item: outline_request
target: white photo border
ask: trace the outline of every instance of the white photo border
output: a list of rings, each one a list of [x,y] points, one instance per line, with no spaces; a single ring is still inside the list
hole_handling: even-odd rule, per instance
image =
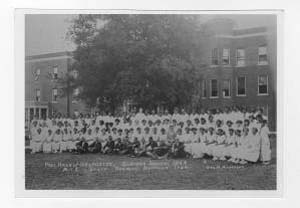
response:
[[[285,190],[283,185],[285,180],[283,170],[286,170],[287,166],[284,160],[286,152],[284,152],[284,139],[286,135],[284,131],[284,125],[283,121],[285,109],[283,107],[284,90],[283,75],[283,18],[284,12],[281,10],[205,10],[129,10],[119,10],[115,9],[111,10],[66,10],[30,9],[15,9],[15,22],[14,29],[15,39],[14,43],[15,79],[15,167],[15,197],[51,197],[60,198],[64,197],[93,198],[108,198],[141,197],[153,198],[155,197],[164,198],[208,198],[279,198],[284,196]],[[97,13],[110,14],[125,14],[129,13],[142,14],[230,14],[273,14],[277,15],[277,103],[277,180],[277,190],[263,191],[265,190],[249,190],[237,191],[233,190],[227,191],[193,190],[25,190],[25,140],[19,140],[24,137],[25,113],[25,14],[95,14]]]

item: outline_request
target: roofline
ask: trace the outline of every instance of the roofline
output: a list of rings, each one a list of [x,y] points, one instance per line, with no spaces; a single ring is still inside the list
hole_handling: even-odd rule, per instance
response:
[[[47,53],[35,55],[27,56],[25,56],[25,60],[33,60],[37,59],[52,58],[66,56],[72,58],[73,54],[73,52],[71,51],[63,51],[61,52]]]

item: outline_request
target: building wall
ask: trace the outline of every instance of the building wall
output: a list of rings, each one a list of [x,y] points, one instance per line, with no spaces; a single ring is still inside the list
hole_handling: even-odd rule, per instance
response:
[[[204,56],[200,58],[202,62],[206,67],[200,69],[201,82],[206,81],[207,97],[205,97],[201,94],[200,106],[207,109],[212,108],[217,108],[236,105],[252,107],[260,106],[264,108],[266,114],[268,115],[270,124],[272,130],[276,130],[276,33],[274,28],[252,28],[240,30],[231,28],[233,30],[227,29],[234,26],[229,23],[225,32],[212,30],[208,37],[206,37],[205,52]],[[258,95],[258,75],[268,75],[268,95]],[[268,57],[268,65],[258,65],[258,47],[266,44]],[[237,96],[236,78],[240,76],[246,77],[246,96]],[[245,49],[245,67],[237,67],[236,60],[236,49],[241,48]],[[226,79],[227,80],[231,80],[231,94],[230,98],[224,98],[222,95],[222,89],[221,82]],[[210,98],[210,80],[217,79],[218,81],[218,90],[219,94],[218,98]],[[230,64],[225,66],[221,64],[222,50],[223,48],[230,49]],[[219,65],[211,65],[212,52],[213,48],[218,48]],[[201,86],[201,91],[202,93],[202,84]]]
[[[61,53],[57,53],[45,54],[33,56],[26,57],[25,62],[25,99],[26,103],[31,103],[31,107],[44,105],[48,107],[48,114],[50,115],[53,113],[59,112],[66,115],[68,114],[68,107],[70,115],[72,115],[76,109],[81,112],[87,112],[88,110],[84,103],[80,101],[72,102],[72,94],[68,95],[62,93],[61,87],[61,83],[59,82],[59,78],[61,78],[68,72],[70,64],[72,59],[69,53]],[[57,102],[53,101],[52,91],[53,87],[58,89],[58,95]],[[52,75],[54,66],[58,68],[58,79],[54,79],[53,79]],[[36,90],[40,88],[40,100],[38,103],[36,100]],[[40,75],[36,76],[37,69],[41,70],[40,71]],[[69,107],[68,102],[67,95],[69,98]]]

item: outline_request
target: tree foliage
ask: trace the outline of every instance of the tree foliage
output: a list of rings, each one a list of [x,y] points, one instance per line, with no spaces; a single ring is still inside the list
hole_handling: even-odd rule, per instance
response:
[[[74,57],[73,69],[78,71],[79,75],[72,85],[73,87],[80,86],[81,88],[80,98],[86,100],[91,106],[102,105],[102,107],[109,106],[114,109],[122,104],[126,99],[130,99],[137,103],[145,108],[151,108],[163,104],[171,108],[178,106],[185,106],[191,103],[192,97],[197,81],[197,68],[194,63],[193,58],[198,52],[201,46],[201,30],[199,17],[195,15],[159,15],[137,14],[90,15],[80,15],[74,20],[69,32],[69,36],[77,46],[74,52]]]

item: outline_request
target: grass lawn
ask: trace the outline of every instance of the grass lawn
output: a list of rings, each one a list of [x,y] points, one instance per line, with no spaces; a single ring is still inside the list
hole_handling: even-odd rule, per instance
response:
[[[25,185],[26,189],[62,189],[67,190],[86,189],[111,190],[115,189],[136,190],[140,189],[153,190],[163,189],[176,190],[276,190],[276,151],[275,138],[271,139],[272,147],[272,161],[270,165],[255,164],[239,165],[222,161],[213,161],[210,159],[186,159],[152,160],[149,158],[130,158],[126,156],[91,154],[78,155],[69,153],[55,154],[26,154],[25,159]]]

